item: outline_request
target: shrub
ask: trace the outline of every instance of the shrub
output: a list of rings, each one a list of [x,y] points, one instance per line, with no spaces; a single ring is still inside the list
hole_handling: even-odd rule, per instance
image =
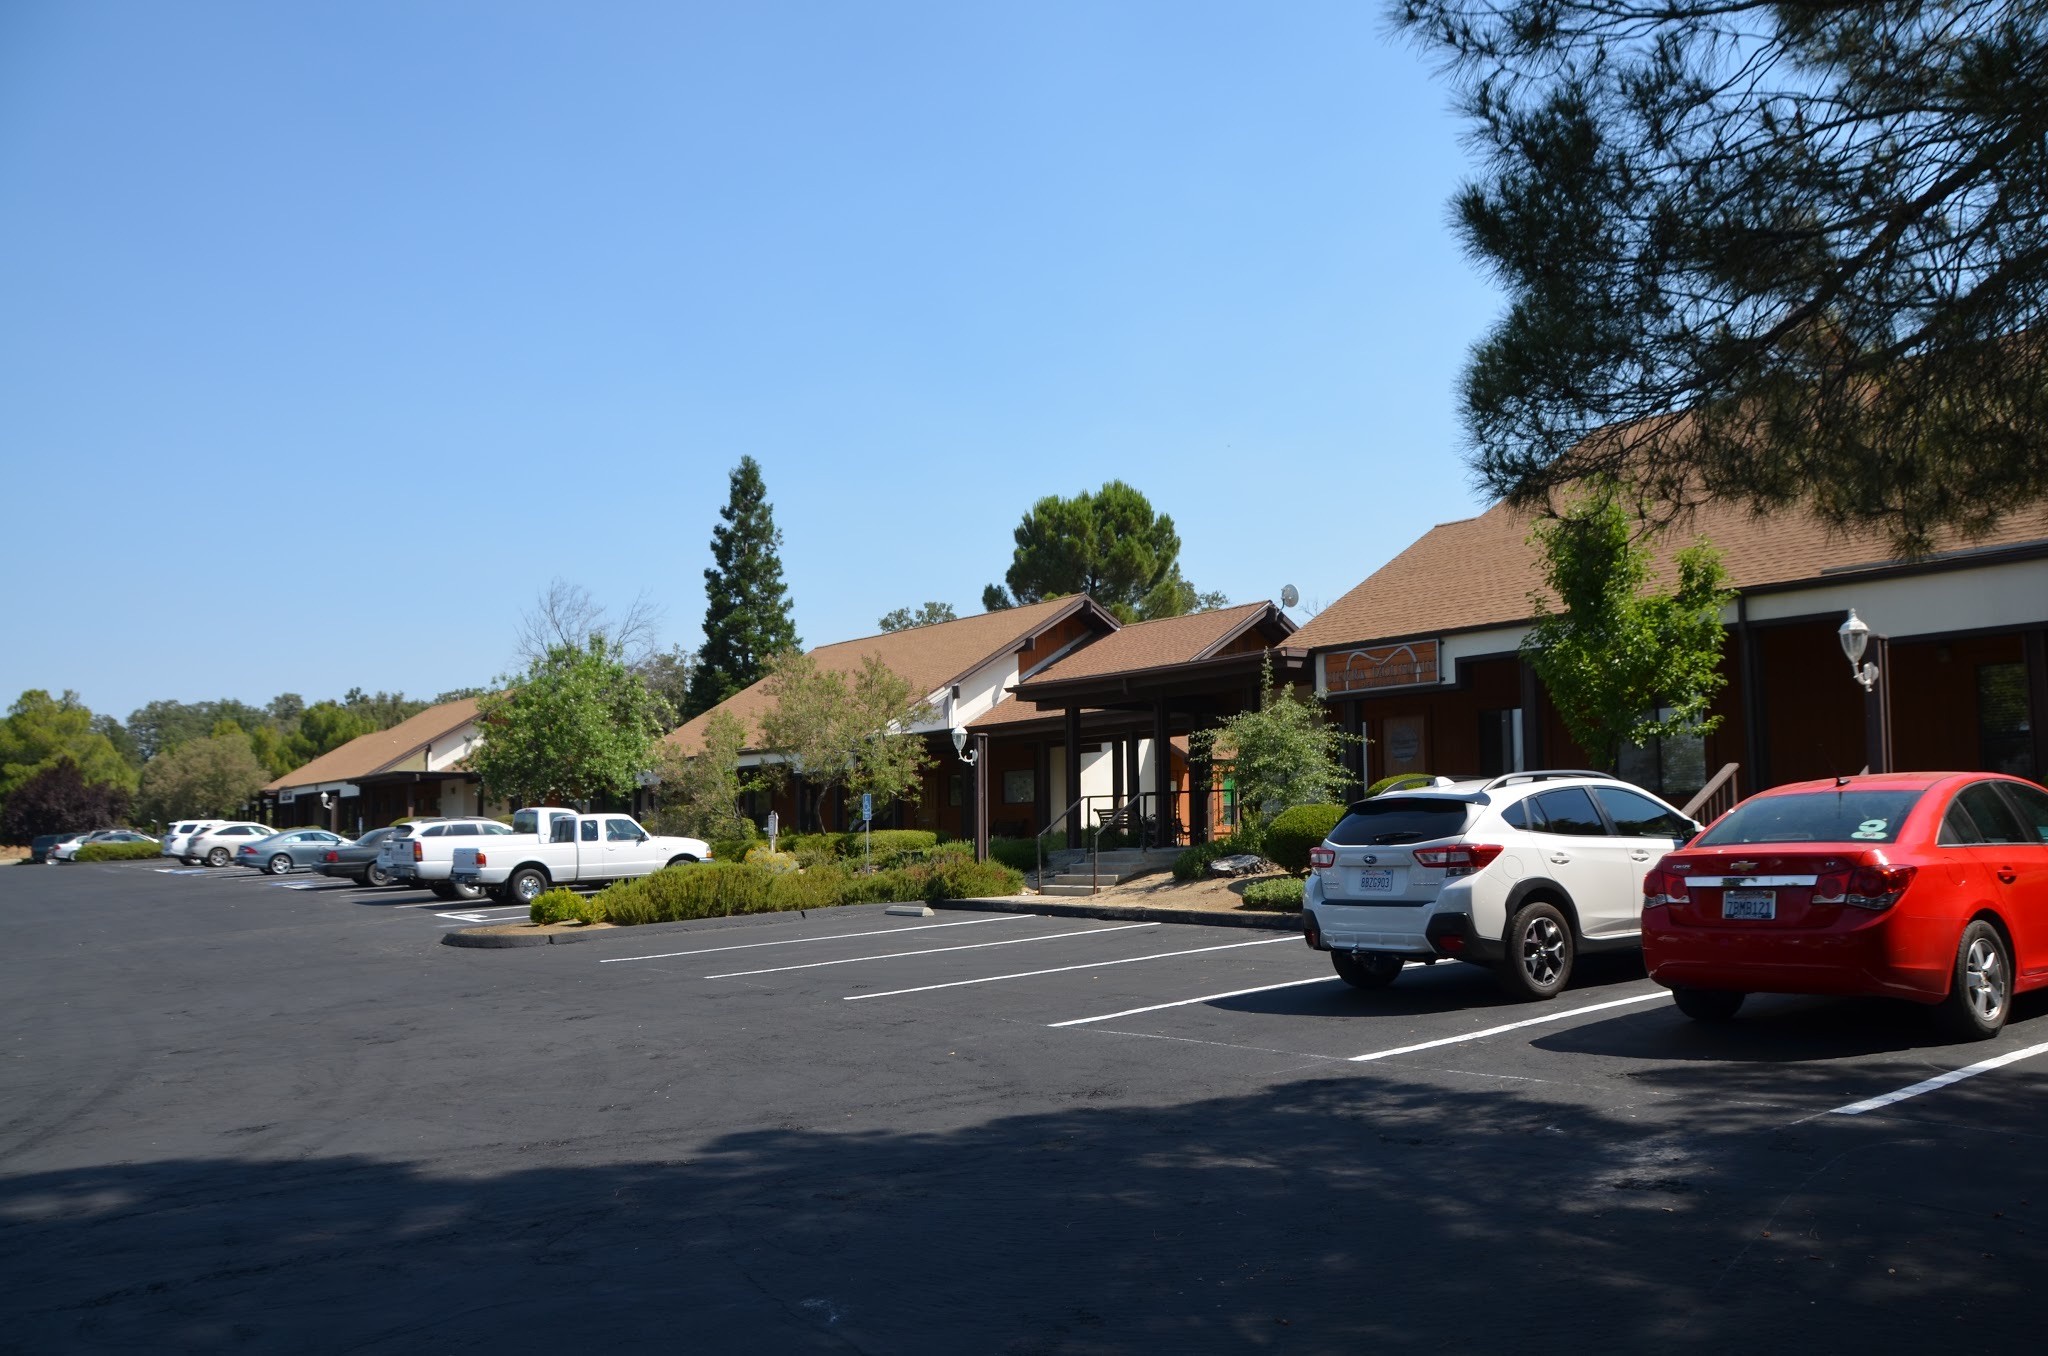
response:
[[[568,921],[575,916],[574,909],[582,903],[582,897],[570,889],[559,887],[543,892],[530,903],[529,914],[532,923],[544,925]]]
[[[1377,796],[1389,791],[1400,790],[1432,785],[1435,779],[1435,774],[1410,773],[1395,775],[1383,778],[1371,784],[1365,791],[1365,798]]]
[[[154,859],[161,855],[161,844],[154,842],[85,843],[76,853],[75,860],[82,863],[91,862]]]
[[[989,842],[989,852],[991,859],[1019,872],[1030,872],[1036,870],[1038,861],[1036,840],[1029,838],[992,838]]]
[[[1242,893],[1245,904],[1254,908],[1295,911],[1302,908],[1305,883],[1301,878],[1288,876],[1262,879],[1250,882]]]
[[[639,882],[621,882],[610,884],[592,900],[606,921],[622,926],[632,926],[660,921],[659,913],[646,891],[638,888]]]
[[[923,830],[877,830],[872,833],[872,850],[875,862],[880,865],[886,860],[892,862],[909,859],[927,852],[937,844],[937,834]],[[838,835],[838,854],[843,860],[861,860],[869,836],[858,831]]]
[[[1265,855],[1282,868],[1298,874],[1308,870],[1310,850],[1324,841],[1345,813],[1343,806],[1311,804],[1293,807],[1276,816],[1266,828]]]
[[[777,873],[798,871],[798,860],[793,854],[783,851],[772,851],[764,846],[757,846],[746,851],[744,859],[745,864],[759,867]]]
[[[714,859],[721,861],[741,861],[753,845],[753,840],[736,838],[709,841],[707,845]]]
[[[1186,881],[1198,879],[1207,875],[1209,864],[1222,857],[1232,855],[1245,850],[1230,839],[1218,839],[1192,846],[1182,851],[1175,859],[1172,870],[1175,880]]]
[[[767,907],[774,911],[790,911],[832,907],[842,903],[849,877],[842,868],[830,864],[814,867],[804,872],[790,872],[776,876],[771,882]]]
[[[935,862],[927,890],[921,897],[927,900],[1000,897],[1020,894],[1023,888],[1023,876],[1014,869],[996,862],[976,862],[970,852],[956,858]]]

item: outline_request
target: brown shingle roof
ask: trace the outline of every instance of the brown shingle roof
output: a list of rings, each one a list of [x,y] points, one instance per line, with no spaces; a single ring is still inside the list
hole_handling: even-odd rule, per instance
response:
[[[265,791],[351,780],[371,775],[475,720],[478,702],[472,697],[430,707],[393,727],[361,736],[320,756],[265,785]]]
[[[1052,682],[1146,670],[1205,658],[1260,620],[1272,606],[1265,601],[1129,625],[1078,650],[1026,679],[1027,683]]]
[[[1015,608],[822,646],[808,652],[822,669],[851,674],[871,655],[877,656],[893,671],[909,682],[919,699],[962,678],[1001,654],[1018,649],[1032,636],[1072,612],[1094,606],[1084,595],[1072,595]],[[763,679],[671,732],[666,738],[686,753],[701,749],[703,726],[716,711],[728,712],[744,722],[748,748],[758,747],[762,737],[760,722],[770,706]]]
[[[1533,515],[1498,504],[1474,518],[1438,525],[1302,627],[1289,641],[1289,648],[1319,649],[1523,622],[1533,617],[1529,595],[1544,585],[1538,552],[1529,540]],[[1743,591],[1855,574],[1861,570],[1899,567],[1883,534],[1874,531],[1834,534],[1810,513],[1794,508],[1759,518],[1739,504],[1707,503],[1662,533],[1655,546],[1658,574],[1667,574],[1673,554],[1704,534],[1719,551],[1732,586]],[[2048,541],[2048,501],[2014,512],[1991,535],[1972,543],[1955,536],[1936,542],[1937,553],[2001,548]]]

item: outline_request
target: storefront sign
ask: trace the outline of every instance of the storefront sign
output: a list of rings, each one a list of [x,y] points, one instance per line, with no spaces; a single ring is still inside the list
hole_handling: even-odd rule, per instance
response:
[[[1439,682],[1439,641],[1425,640],[1391,646],[1331,653],[1324,656],[1325,689],[1330,695],[1347,694],[1434,685]]]

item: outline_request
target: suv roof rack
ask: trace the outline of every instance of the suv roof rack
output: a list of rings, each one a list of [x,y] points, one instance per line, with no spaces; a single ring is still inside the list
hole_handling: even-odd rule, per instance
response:
[[[1501,775],[1487,782],[1482,789],[1489,790],[1516,784],[1575,777],[1589,777],[1614,780],[1613,773],[1579,769],[1557,769],[1552,770],[1520,771]]]

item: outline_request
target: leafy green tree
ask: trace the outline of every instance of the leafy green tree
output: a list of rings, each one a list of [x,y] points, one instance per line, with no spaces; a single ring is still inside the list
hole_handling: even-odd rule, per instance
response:
[[[1806,499],[1833,525],[1881,527],[1905,553],[1925,551],[1943,526],[1977,534],[2048,491],[2048,189],[2048,78],[2048,5],[2036,0],[1792,4],[1630,3],[1625,0],[1400,0],[1394,14],[1408,33],[1446,56],[1487,166],[1454,207],[1467,248],[1505,285],[1511,303],[1468,367],[1462,396],[1477,469],[1488,488],[1520,505],[1540,505],[1577,478],[1600,472],[1636,482],[1647,499],[1669,502],[1703,491],[1768,507]]]
[[[738,760],[745,744],[745,726],[728,711],[713,712],[703,727],[703,748],[688,756],[667,740],[660,742],[657,754],[658,786],[653,824],[660,832],[685,834],[711,841],[750,837],[754,829],[739,810],[739,800],[745,788]]]
[[[1260,817],[1269,817],[1291,806],[1335,802],[1355,779],[1343,760],[1346,748],[1358,742],[1357,737],[1331,724],[1318,703],[1303,700],[1289,684],[1274,684],[1270,660],[1262,667],[1261,705],[1231,717],[1191,738],[1191,752],[1198,758],[1229,765],[1240,803]]]
[[[1224,605],[1223,595],[1198,593],[1179,572],[1181,543],[1170,517],[1156,512],[1144,494],[1122,481],[1110,481],[1097,490],[1066,498],[1047,496],[1036,502],[1014,531],[1014,557],[1006,576],[1007,592],[992,583],[983,592],[983,604],[989,611],[1084,591],[1124,621],[1150,620]]]
[[[0,841],[23,844],[42,834],[108,827],[126,822],[131,802],[130,790],[109,782],[89,783],[71,759],[65,758],[30,775],[6,797],[4,811],[0,811]]]
[[[340,703],[353,713],[368,721],[374,730],[388,729],[399,724],[426,709],[430,703],[405,697],[403,693],[388,693],[381,690],[369,694],[359,687],[348,689]]]
[[[518,805],[558,800],[575,804],[631,793],[654,762],[654,742],[664,729],[666,710],[603,634],[594,634],[583,646],[558,645],[530,663],[525,673],[478,702],[482,737],[469,760],[489,793]]]
[[[127,728],[118,718],[106,713],[99,713],[92,716],[90,727],[94,733],[103,735],[129,765],[139,773],[144,761],[139,745]]]
[[[927,601],[914,611],[908,607],[900,607],[886,614],[877,621],[882,632],[893,632],[957,620],[957,613],[949,603],[938,601]]]
[[[225,733],[188,740],[151,760],[143,771],[136,799],[137,812],[155,822],[164,823],[181,816],[223,817],[241,813],[271,777],[258,759],[248,734],[232,729]]]
[[[764,690],[772,704],[762,718],[763,743],[788,761],[767,767],[770,777],[795,772],[818,791],[822,806],[835,791],[852,797],[872,793],[878,813],[897,800],[917,801],[924,769],[930,761],[923,738],[907,732],[932,714],[906,681],[871,654],[852,676],[820,667],[811,656],[790,650],[772,660]]]
[[[704,571],[707,601],[703,640],[690,681],[687,715],[699,714],[761,679],[771,655],[799,648],[779,554],[783,536],[775,526],[758,462],[745,455],[730,475],[729,498],[712,533],[713,568]]]
[[[1725,681],[1719,665],[1725,635],[1720,612],[1733,599],[1718,554],[1704,539],[1675,553],[1676,586],[1667,592],[1651,589],[1652,553],[1632,532],[1632,520],[1612,482],[1599,482],[1557,519],[1541,522],[1531,535],[1543,554],[1546,584],[1563,610],[1555,612],[1542,592],[1530,595],[1537,621],[1522,644],[1522,653],[1542,681],[1574,741],[1605,768],[1615,768],[1623,744],[1713,731],[1721,721],[1707,711]]]
[[[664,722],[671,726],[682,722],[682,712],[688,708],[690,680],[694,657],[677,643],[667,650],[651,652],[634,666],[652,693],[664,702],[668,712]]]
[[[375,728],[366,717],[337,702],[321,701],[307,707],[299,718],[296,731],[288,744],[294,767],[300,766],[365,734],[374,732]]]
[[[43,689],[24,690],[0,725],[0,797],[5,797],[36,774],[67,760],[77,766],[87,784],[108,783],[128,791],[136,785],[137,773],[106,735],[95,731],[93,713],[69,689],[56,699]]]
[[[247,732],[269,724],[270,716],[265,710],[234,699],[224,698],[212,701],[189,703],[167,700],[152,701],[130,714],[128,729],[145,758],[151,760],[183,743],[206,737],[223,721],[231,722],[237,729]]]

